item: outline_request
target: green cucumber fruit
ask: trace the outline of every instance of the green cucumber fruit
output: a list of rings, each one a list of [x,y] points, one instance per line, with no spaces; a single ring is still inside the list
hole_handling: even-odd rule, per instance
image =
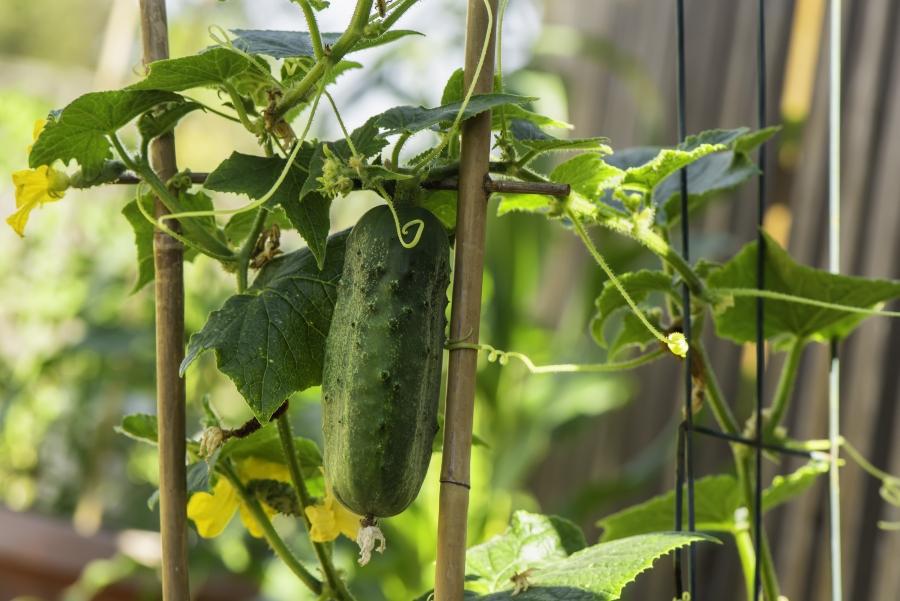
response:
[[[438,426],[437,419],[450,269],[448,236],[439,220],[429,210],[413,207],[396,207],[401,225],[420,219],[424,224],[420,239],[411,249],[401,245],[390,208],[381,205],[365,213],[347,238],[345,260],[324,355],[323,401],[324,465],[335,497],[350,510],[369,519],[395,515],[403,511],[416,497],[426,475]]]

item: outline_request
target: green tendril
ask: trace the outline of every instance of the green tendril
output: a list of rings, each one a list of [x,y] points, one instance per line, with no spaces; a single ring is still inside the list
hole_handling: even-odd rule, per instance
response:
[[[507,365],[510,358],[519,360],[531,374],[568,373],[598,373],[615,372],[633,369],[651,362],[663,356],[665,351],[660,349],[647,353],[626,361],[594,364],[567,364],[537,365],[525,354],[513,351],[503,351],[487,344],[478,344],[459,342],[451,342],[445,346],[448,350],[467,349],[488,352],[488,362],[496,362],[503,366]]]
[[[466,109],[473,95],[485,63],[493,29],[494,16],[492,9],[488,0],[483,0],[487,16],[487,26],[485,35],[475,72],[451,127],[448,131],[448,135],[442,136],[441,142],[419,162],[417,170],[421,169],[427,165],[434,159],[439,156],[448,143],[451,136],[458,128],[461,122]]]
[[[378,183],[377,190],[385,201],[391,213],[393,218],[398,239],[403,247],[407,249],[414,248],[419,242],[424,231],[425,225],[424,221],[420,219],[415,219],[406,223],[401,226],[399,216],[390,197],[382,186]],[[405,242],[404,238],[411,226],[417,226],[417,230],[410,242]]]
[[[900,312],[874,309],[846,305],[797,296],[780,292],[750,288],[714,288],[712,292],[724,295],[751,297],[756,297],[807,305],[825,309],[847,312],[871,316],[894,317],[900,317]]]
[[[571,221],[577,234],[589,252],[619,292],[633,313],[652,335],[667,346],[672,353],[680,357],[685,357],[689,349],[689,344],[682,332],[674,332],[666,336],[650,323],[646,316],[626,290],[621,282],[591,240],[579,218],[567,207],[564,212]]]

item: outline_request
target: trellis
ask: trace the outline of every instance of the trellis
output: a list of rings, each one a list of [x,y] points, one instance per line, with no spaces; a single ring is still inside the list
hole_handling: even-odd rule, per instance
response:
[[[754,555],[753,600],[759,600],[762,592],[762,563],[768,550],[763,548],[762,461],[764,449],[785,454],[812,455],[806,452],[768,444],[763,441],[764,423],[765,370],[764,299],[756,298],[755,388],[755,437],[751,439],[694,426],[692,402],[693,393],[692,364],[693,349],[689,350],[685,362],[684,418],[678,430],[675,499],[675,530],[683,530],[684,498],[686,490],[688,531],[695,531],[695,510],[693,436],[694,432],[754,448],[755,465],[754,500],[752,510]],[[841,78],[841,0],[831,0],[829,75],[829,186],[829,268],[832,273],[840,272],[840,100]],[[839,364],[837,339],[833,339],[830,346],[831,358],[829,373],[829,427],[830,455],[829,480],[829,513],[831,596],[833,601],[842,600],[840,517],[840,491],[838,465],[840,441]],[[686,110],[686,77],[684,0],[676,0],[677,66],[677,114],[679,143],[684,143],[687,137]],[[766,127],[767,97],[765,0],[757,0],[757,124],[760,129]],[[766,142],[758,150],[759,173],[757,192],[757,289],[765,289],[765,269],[766,251],[763,231],[766,206]],[[676,550],[674,569],[676,599],[682,599],[686,591],[693,601],[701,598],[696,582],[697,564],[694,542],[688,546],[688,585],[685,589],[683,550]],[[682,255],[687,262],[690,258],[689,201],[687,166],[680,171]],[[691,340],[691,308],[689,286],[683,284],[684,328],[687,339]]]

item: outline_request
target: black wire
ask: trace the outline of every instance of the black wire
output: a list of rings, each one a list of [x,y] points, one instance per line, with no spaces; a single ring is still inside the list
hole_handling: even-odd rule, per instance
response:
[[[676,478],[676,531],[681,529],[682,513],[681,508],[682,480],[687,479],[688,532],[695,531],[695,512],[693,454],[693,410],[692,406],[693,388],[691,364],[692,354],[691,300],[688,286],[684,283],[682,292],[683,300],[683,333],[690,346],[685,358],[684,425],[678,442],[683,443],[683,452],[678,455],[678,471],[681,476]],[[684,0],[677,0],[677,81],[678,133],[679,142],[684,143],[687,134],[686,111],[686,73]],[[687,168],[681,168],[680,173],[682,254],[685,261],[689,261],[690,239],[688,212],[688,177]],[[696,553],[695,546],[692,542],[688,548],[688,590],[693,601],[698,599],[696,592]],[[676,557],[676,591],[680,600],[683,593],[680,552]]]
[[[813,458],[813,452],[801,449],[797,449],[775,444],[760,442],[754,439],[750,439],[734,434],[725,433],[701,426],[695,425],[693,429],[695,433],[748,446],[755,448],[760,447],[765,450],[781,454],[800,456],[809,459]]]
[[[756,438],[755,457],[756,461],[754,507],[754,545],[755,555],[754,578],[754,601],[759,599],[761,590],[762,514],[762,445],[765,354],[764,321],[764,303],[762,298],[757,298],[756,309]],[[757,59],[758,125],[761,130],[766,125],[766,85],[765,14],[765,0],[758,0]],[[757,288],[764,289],[765,284],[764,272],[765,266],[765,240],[762,232],[765,209],[766,159],[766,147],[763,143],[759,148],[758,158],[760,171],[758,182],[757,251]]]

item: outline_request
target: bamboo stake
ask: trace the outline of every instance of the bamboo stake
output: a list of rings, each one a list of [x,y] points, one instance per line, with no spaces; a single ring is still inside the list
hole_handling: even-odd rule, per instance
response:
[[[183,380],[178,375],[184,351],[184,304],[182,248],[180,243],[161,231],[155,230],[154,239],[156,330],[157,408],[159,455],[160,527],[162,550],[162,594],[164,601],[189,601],[187,542],[185,443],[185,393]],[[144,64],[169,57],[165,0],[140,0],[143,58]],[[171,133],[154,140],[150,148],[151,164],[161,180],[166,182],[177,173],[174,138]],[[167,212],[158,197],[154,205],[157,217]]]
[[[468,501],[470,485],[470,454],[472,437],[477,351],[469,348],[456,348],[450,351],[439,508],[438,541],[435,583],[435,601],[460,601],[463,595]],[[462,133],[454,282],[451,311],[450,338],[459,342],[478,343],[484,257],[486,209],[487,195],[483,185],[488,174],[491,137],[491,118],[489,110],[464,123]],[[483,0],[469,0],[465,56],[465,88],[469,87],[476,69],[491,19]],[[475,88],[475,93],[490,93],[493,87],[496,26],[491,33],[487,56]],[[497,14],[497,0],[488,0],[493,14]]]

